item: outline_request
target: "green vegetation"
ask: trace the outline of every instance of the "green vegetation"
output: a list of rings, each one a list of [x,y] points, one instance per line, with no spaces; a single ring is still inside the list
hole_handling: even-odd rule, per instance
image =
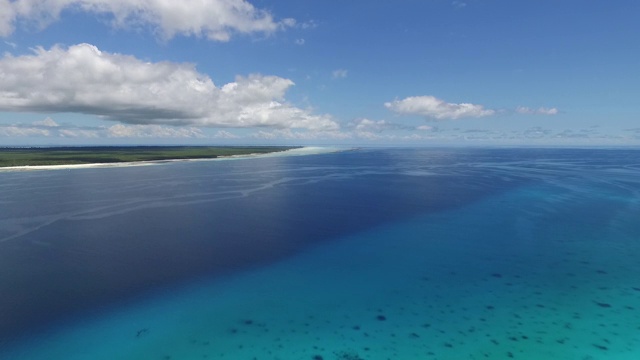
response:
[[[106,147],[62,147],[40,148],[0,148],[0,167],[23,166],[62,165],[148,161],[187,159],[209,159],[223,156],[268,153],[288,150],[295,147],[223,147],[201,146],[152,146],[118,147],[104,146]]]

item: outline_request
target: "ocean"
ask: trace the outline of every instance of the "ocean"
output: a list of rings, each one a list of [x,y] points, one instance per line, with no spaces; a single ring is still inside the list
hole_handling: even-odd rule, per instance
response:
[[[186,360],[199,359],[312,360],[515,359],[638,360],[640,354],[640,151],[627,149],[422,149],[364,149],[294,157],[273,157],[224,161],[180,162],[151,166],[8,172],[0,172],[0,359],[33,360],[129,359]]]

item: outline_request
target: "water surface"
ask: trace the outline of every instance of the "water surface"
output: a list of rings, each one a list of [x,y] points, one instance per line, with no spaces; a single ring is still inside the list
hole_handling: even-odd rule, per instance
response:
[[[162,166],[0,174],[0,300],[2,352],[11,359],[353,359],[637,359],[640,342],[640,266],[636,260],[640,254],[639,152],[629,150],[449,149],[383,149],[289,158],[271,158],[225,162],[181,163]]]

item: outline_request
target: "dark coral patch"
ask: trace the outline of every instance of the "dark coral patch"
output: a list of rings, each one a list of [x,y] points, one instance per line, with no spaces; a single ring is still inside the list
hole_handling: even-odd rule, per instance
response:
[[[605,308],[611,308],[612,306],[608,303],[594,301],[595,304],[600,307]]]

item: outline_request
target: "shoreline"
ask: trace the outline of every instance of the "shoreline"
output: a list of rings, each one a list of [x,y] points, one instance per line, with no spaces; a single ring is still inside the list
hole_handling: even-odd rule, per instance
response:
[[[69,170],[76,169],[99,168],[127,167],[148,166],[153,166],[181,162],[219,161],[224,161],[246,159],[275,157],[296,156],[315,155],[339,152],[351,149],[352,148],[324,147],[310,147],[293,148],[289,150],[266,153],[260,153],[236,155],[220,156],[213,158],[181,159],[172,159],[108,163],[71,164],[65,165],[28,165],[22,166],[0,167],[0,172],[13,172],[28,171],[51,170]]]

